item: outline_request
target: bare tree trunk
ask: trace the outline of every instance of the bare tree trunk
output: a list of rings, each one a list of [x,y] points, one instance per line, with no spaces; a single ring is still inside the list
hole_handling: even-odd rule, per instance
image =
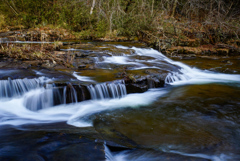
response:
[[[111,35],[112,32],[112,22],[113,10],[110,14],[109,19],[109,29]]]
[[[211,18],[213,14],[213,1],[211,0],[210,3],[210,12],[209,10],[210,13]]]
[[[154,0],[152,1],[152,5],[151,16],[153,16],[153,10],[154,4]]]
[[[92,6],[90,12],[90,16],[93,12],[93,8],[94,10],[96,0],[93,0]]]
[[[218,18],[220,18],[220,11],[221,5],[221,1],[219,0],[218,3]]]
[[[175,14],[178,1],[179,0],[175,0],[173,6],[171,17],[174,17]]]

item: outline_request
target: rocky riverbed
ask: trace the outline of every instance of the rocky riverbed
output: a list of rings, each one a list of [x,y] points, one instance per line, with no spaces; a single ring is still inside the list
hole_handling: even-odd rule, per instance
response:
[[[236,160],[240,159],[239,150],[239,100],[240,94],[239,83],[240,77],[239,56],[224,55],[220,57],[215,54],[209,56],[200,54],[192,55],[188,54],[172,55],[171,59],[156,50],[152,49],[141,43],[68,40],[44,39],[14,39],[1,33],[6,38],[1,38],[0,63],[0,127],[1,131],[0,138],[0,160],[108,160],[112,161],[119,160],[211,160]]]

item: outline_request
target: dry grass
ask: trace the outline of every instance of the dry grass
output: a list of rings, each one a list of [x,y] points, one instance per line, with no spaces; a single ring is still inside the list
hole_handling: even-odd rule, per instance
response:
[[[66,52],[65,54],[56,55],[55,52],[56,51],[55,49],[61,45],[61,42],[55,42],[57,43],[49,44],[12,44],[6,45],[0,44],[0,55],[1,55],[6,58],[11,58],[15,60],[20,61],[24,60],[25,61],[38,61],[39,63],[47,61],[54,62],[59,65],[62,66],[68,67],[72,67],[73,59],[72,55]]]
[[[44,47],[40,45],[19,44],[10,44],[8,45],[2,45],[0,52],[2,54],[8,57],[21,60],[39,60],[48,59],[52,59],[51,48],[53,47],[48,46]]]
[[[4,15],[0,14],[0,30],[5,27],[6,24]]]

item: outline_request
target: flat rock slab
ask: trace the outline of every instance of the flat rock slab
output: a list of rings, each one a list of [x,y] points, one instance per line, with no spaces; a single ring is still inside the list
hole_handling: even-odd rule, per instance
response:
[[[101,137],[92,127],[86,128],[79,128],[70,126],[64,123],[54,123],[56,124],[40,125],[31,125],[19,127],[5,126],[1,127],[0,142],[0,160],[7,160],[28,161],[32,160],[39,161],[49,160],[53,161],[62,160],[74,161],[83,160],[105,160],[104,143],[95,141],[95,139],[101,139]]]

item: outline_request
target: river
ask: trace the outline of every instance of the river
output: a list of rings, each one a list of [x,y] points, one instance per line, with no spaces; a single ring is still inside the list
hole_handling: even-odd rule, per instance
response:
[[[135,160],[139,161],[176,160],[196,160],[231,161],[240,159],[240,75],[239,60],[234,60],[234,72],[225,72],[203,68],[213,61],[206,60],[207,65],[194,66],[192,62],[196,62],[198,60],[173,60],[153,49],[131,44],[114,44],[102,43],[95,45],[102,51],[92,51],[88,49],[80,49],[73,46],[62,49],[63,51],[80,52],[96,55],[92,57],[96,66],[95,70],[79,70],[68,72],[67,76],[61,71],[53,74],[44,70],[36,70],[22,71],[22,69],[0,69],[2,80],[0,80],[0,127],[1,131],[0,138],[0,160],[60,160],[67,156],[69,160],[99,160],[122,161]],[[133,75],[147,75],[153,73],[164,77],[165,85],[161,88],[156,88],[152,84],[147,91],[142,93],[129,93],[123,80],[115,77],[122,68]],[[91,98],[79,100],[79,91],[72,87],[73,82],[78,82],[84,86],[78,86],[81,92],[88,91]],[[97,52],[102,52],[104,48],[105,55],[99,56]],[[58,86],[56,82],[60,82],[67,85]],[[26,72],[33,73],[26,77]],[[17,78],[22,73],[24,78]],[[79,151],[78,153],[72,151]]]

